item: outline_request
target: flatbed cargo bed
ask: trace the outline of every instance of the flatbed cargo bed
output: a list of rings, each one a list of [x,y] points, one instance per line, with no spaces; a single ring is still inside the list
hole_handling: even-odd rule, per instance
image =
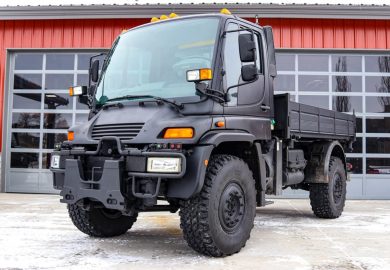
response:
[[[281,139],[302,138],[325,139],[333,139],[349,141],[355,139],[356,119],[355,115],[348,114],[320,108],[291,101],[289,94],[274,95],[274,102],[275,126],[273,134]]]

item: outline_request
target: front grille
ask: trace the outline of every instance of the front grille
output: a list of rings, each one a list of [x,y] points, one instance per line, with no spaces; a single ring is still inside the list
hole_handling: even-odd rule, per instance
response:
[[[100,140],[102,137],[109,136],[113,136],[117,137],[121,140],[130,140],[136,137],[142,128],[144,124],[142,123],[127,123],[125,124],[116,124],[98,125],[94,125],[93,129],[92,130],[92,139],[96,140]]]

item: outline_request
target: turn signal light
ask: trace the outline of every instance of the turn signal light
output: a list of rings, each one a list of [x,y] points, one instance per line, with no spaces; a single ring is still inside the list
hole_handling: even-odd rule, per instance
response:
[[[215,123],[216,128],[217,127],[221,127],[221,128],[225,126],[225,122],[223,121],[219,121]]]
[[[187,81],[190,82],[195,82],[207,80],[211,80],[212,78],[212,70],[208,68],[202,68],[204,69],[192,70],[188,70],[187,73]]]
[[[165,130],[163,137],[165,139],[188,139],[193,138],[194,134],[194,132],[193,128],[169,128]]]
[[[72,131],[68,131],[68,141],[73,141],[74,139],[74,132]]]

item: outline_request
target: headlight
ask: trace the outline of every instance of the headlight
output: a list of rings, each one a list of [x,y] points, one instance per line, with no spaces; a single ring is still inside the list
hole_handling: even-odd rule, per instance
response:
[[[60,156],[58,155],[52,155],[51,158],[51,163],[50,167],[53,168],[58,169],[60,166]]]
[[[177,173],[181,172],[181,158],[174,158],[154,157],[150,157],[152,158],[148,158],[147,165],[147,172],[152,172],[171,173]]]

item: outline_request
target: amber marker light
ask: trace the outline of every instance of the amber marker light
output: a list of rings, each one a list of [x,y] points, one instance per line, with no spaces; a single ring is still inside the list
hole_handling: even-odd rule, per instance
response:
[[[194,129],[192,128],[169,128],[165,130],[163,137],[165,139],[188,139],[193,138],[194,134]]]
[[[232,14],[228,9],[224,8],[220,10],[220,13],[226,15],[231,15]]]
[[[72,131],[68,131],[68,141],[73,141],[74,139],[74,132]]]
[[[219,121],[215,123],[216,127],[220,127],[221,128],[225,126],[225,122],[223,121]]]
[[[211,80],[212,78],[212,71],[213,70],[209,69],[203,68],[205,69],[200,69],[200,80]]]
[[[170,18],[174,18],[179,17],[176,13],[170,13],[168,17]]]

